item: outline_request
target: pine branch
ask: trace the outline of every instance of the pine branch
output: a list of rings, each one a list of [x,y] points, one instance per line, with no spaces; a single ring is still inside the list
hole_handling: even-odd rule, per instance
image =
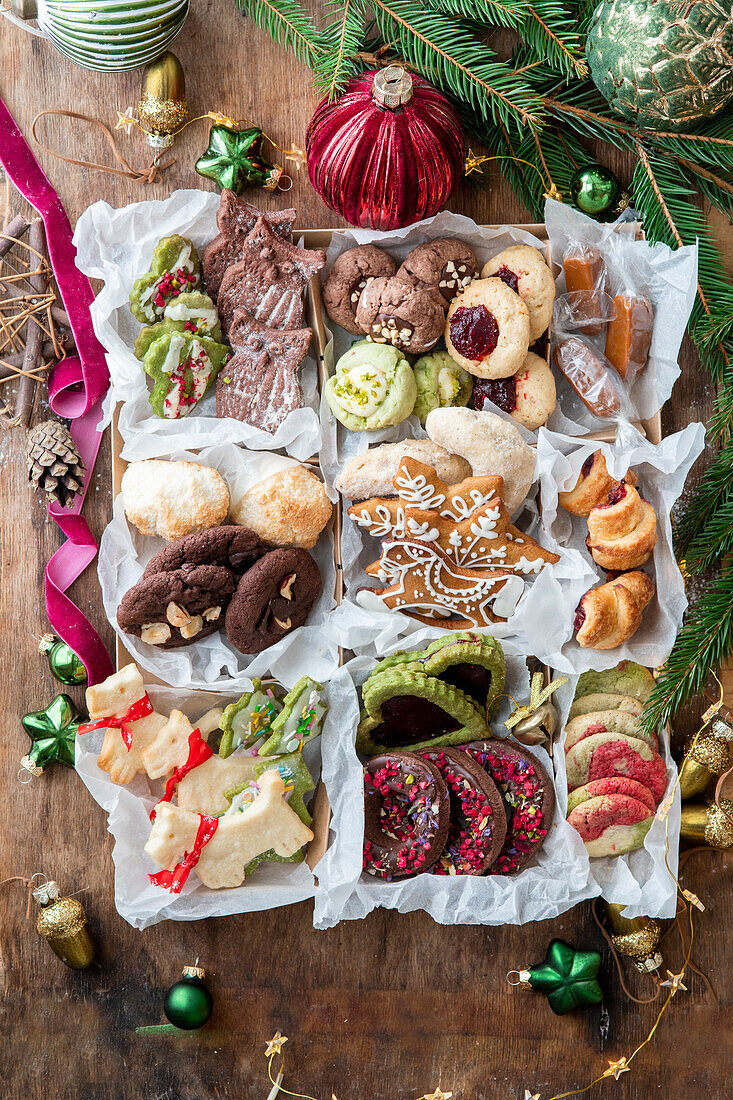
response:
[[[528,10],[528,17],[521,32],[524,43],[540,59],[544,60],[552,67],[567,77],[578,77],[585,79],[588,75],[588,66],[582,51],[581,40],[577,30],[577,24],[563,4],[555,0],[536,0]]]
[[[507,64],[493,60],[495,55],[464,24],[424,6],[419,0],[373,0],[378,28],[384,41],[393,42],[409,64],[444,91],[464,104],[486,122],[501,122],[508,128],[537,127],[540,123],[538,98],[528,84],[514,76]]]
[[[639,719],[643,731],[650,733],[663,728],[682,705],[693,696],[702,692],[710,670],[718,668],[729,656],[733,647],[733,565],[727,563],[720,575],[711,582],[704,594],[689,610],[680,634]]]
[[[464,21],[511,29],[519,29],[525,21],[529,0],[478,0],[426,0],[434,10],[458,17]]]
[[[314,65],[317,75],[315,85],[328,94],[329,99],[333,100],[344,88],[350,79],[362,69],[358,55],[363,46],[367,31],[367,18],[365,0],[330,0],[330,7],[335,13],[335,17],[325,29],[322,36],[327,49]]]
[[[733,488],[733,443],[726,442],[705,472],[705,476],[698,485],[677,525],[675,536],[676,551],[686,559],[701,530],[712,520],[716,511],[727,498]]]
[[[325,48],[322,35],[307,13],[296,0],[237,0],[240,11],[284,48],[291,51],[298,59],[309,67],[314,68],[318,59],[323,55]]]

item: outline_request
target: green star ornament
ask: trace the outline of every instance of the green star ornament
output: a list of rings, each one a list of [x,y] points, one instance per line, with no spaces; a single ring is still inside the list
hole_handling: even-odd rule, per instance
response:
[[[237,131],[218,123],[211,128],[208,148],[196,162],[195,169],[201,175],[215,181],[220,189],[229,189],[239,195],[247,184],[260,184],[266,191],[275,189],[282,174],[281,168],[266,161],[261,154],[265,138],[261,130],[255,127]]]
[[[577,1006],[599,1004],[603,998],[603,992],[596,978],[602,957],[599,952],[577,950],[560,939],[555,939],[550,943],[544,960],[540,963],[530,967],[521,975],[532,989],[546,994],[553,1013],[563,1015]]]
[[[58,762],[73,768],[75,763],[75,738],[78,727],[84,720],[77,710],[71,698],[65,694],[58,694],[45,709],[27,714],[21,720],[24,728],[34,743],[27,757],[34,767],[44,768],[51,763]]]

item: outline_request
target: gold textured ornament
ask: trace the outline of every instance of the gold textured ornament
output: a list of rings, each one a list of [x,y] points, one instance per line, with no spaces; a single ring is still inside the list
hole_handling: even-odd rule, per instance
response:
[[[705,843],[714,848],[723,850],[733,846],[733,800],[721,799],[719,804],[687,804],[682,807],[681,826],[681,836],[686,839]]]
[[[33,898],[41,907],[36,926],[37,930],[49,943],[52,949],[63,962],[71,968],[79,970],[88,968],[94,960],[94,946],[86,926],[86,915],[82,905],[76,898],[62,897],[57,882],[49,881],[33,890]]]
[[[684,750],[684,757],[680,770],[680,790],[682,799],[688,799],[704,790],[714,777],[722,774],[729,768],[729,747],[727,739],[721,738],[714,727],[721,726],[728,730],[726,724],[716,720],[711,728],[687,740]]]
[[[642,972],[649,973],[657,970],[662,963],[662,956],[658,949],[661,936],[661,927],[657,921],[647,916],[628,918],[623,915],[624,906],[612,903],[606,903],[607,916],[614,931],[610,938],[618,953],[631,959],[636,967]]]
[[[181,129],[189,115],[185,90],[185,77],[181,63],[174,53],[167,51],[146,66],[143,75],[143,89],[138,105],[139,122],[146,135],[148,144],[157,149],[169,148],[173,143],[175,133]]]

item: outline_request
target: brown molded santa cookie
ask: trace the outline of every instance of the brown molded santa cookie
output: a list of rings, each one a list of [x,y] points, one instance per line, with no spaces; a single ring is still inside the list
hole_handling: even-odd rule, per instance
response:
[[[368,339],[378,343],[387,343],[409,353],[419,354],[432,348],[441,335],[445,318],[445,302],[437,291],[404,276],[395,275],[390,278],[383,277],[372,280],[362,293],[357,306],[356,320]]]
[[[231,570],[217,565],[199,565],[192,568],[146,575],[123,596],[117,611],[117,623],[125,633],[137,636],[144,642],[165,649],[182,647],[205,638],[220,628],[223,614],[237,585],[237,578]]]
[[[476,277],[479,267],[478,259],[468,244],[456,238],[441,238],[419,245],[409,253],[398,271],[398,275],[406,275],[422,284],[437,288],[446,302],[450,302],[455,295],[459,293]]]
[[[321,590],[321,579],[317,564],[311,555],[304,549],[276,549],[264,556],[242,577],[226,612],[225,627],[228,640],[239,651],[246,654],[258,653],[279,641],[293,630],[304,624]]]
[[[324,284],[322,293],[323,303],[329,317],[342,328],[355,335],[362,335],[363,331],[356,320],[356,310],[362,291],[374,278],[394,276],[396,266],[391,257],[381,249],[373,245],[363,245],[345,251],[336,259]]]

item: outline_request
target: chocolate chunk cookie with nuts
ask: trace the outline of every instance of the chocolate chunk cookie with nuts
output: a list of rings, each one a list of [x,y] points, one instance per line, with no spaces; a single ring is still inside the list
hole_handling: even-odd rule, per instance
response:
[[[117,611],[117,621],[123,631],[161,649],[179,648],[200,640],[220,629],[225,611],[237,584],[237,577],[232,571],[221,566],[208,564],[143,576],[140,582],[124,595]]]
[[[304,624],[321,590],[322,584],[317,564],[311,555],[304,549],[276,549],[265,555],[242,577],[226,612],[225,627],[228,640],[239,651],[246,654],[258,653],[279,641],[293,630]]]
[[[478,274],[479,262],[474,252],[467,243],[455,238],[442,238],[426,242],[418,246],[410,252],[398,271],[398,275],[406,275],[422,284],[433,287],[437,287],[446,302],[450,302],[453,297],[464,289]]]
[[[240,575],[248,569],[271,548],[253,531],[240,525],[226,525],[211,528],[175,539],[151,558],[142,574],[145,578],[161,573],[168,573],[200,566],[221,566]]]
[[[380,343],[388,343],[406,352],[420,354],[431,349],[440,337],[445,319],[446,304],[437,289],[421,284],[408,276],[398,274],[390,278],[382,277],[373,279],[362,292],[357,306],[356,319],[369,340]]]
[[[335,261],[323,286],[322,297],[324,306],[329,317],[337,324],[352,334],[361,335],[363,331],[356,320],[356,309],[362,292],[373,279],[379,277],[390,277],[395,274],[396,264],[385,251],[373,245],[362,245],[343,252]]]

